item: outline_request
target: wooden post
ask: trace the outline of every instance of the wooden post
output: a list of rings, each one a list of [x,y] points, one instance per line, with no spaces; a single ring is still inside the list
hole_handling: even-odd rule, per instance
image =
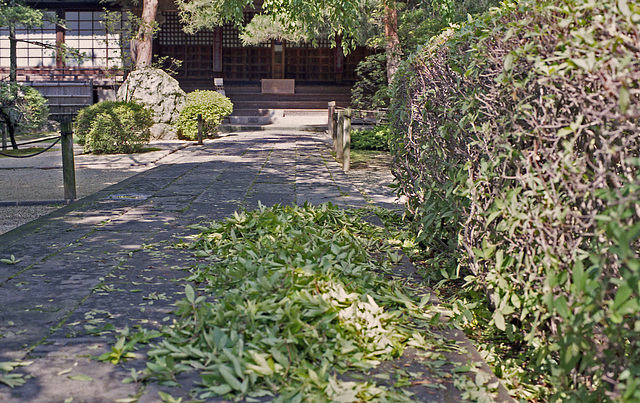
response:
[[[198,120],[198,145],[203,145],[203,119],[202,114],[198,114],[197,118]]]
[[[337,140],[336,145],[336,157],[338,161],[343,161],[343,155],[344,147],[343,143],[344,137],[343,132],[344,134],[344,127],[345,111],[341,110],[337,112],[337,131],[336,136]]]
[[[351,109],[347,109],[344,114],[343,143],[343,171],[347,173],[350,169],[350,154],[351,132],[351,119],[352,113]]]
[[[328,103],[328,133],[332,140],[333,151],[336,151],[336,133],[335,116],[336,102],[332,101]]]
[[[68,200],[76,200],[76,186],[73,147],[73,138],[71,117],[60,120],[62,153],[63,176],[64,190],[64,198]]]

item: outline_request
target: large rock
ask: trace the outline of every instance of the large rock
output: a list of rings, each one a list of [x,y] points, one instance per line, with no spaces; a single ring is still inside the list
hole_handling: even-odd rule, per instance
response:
[[[143,104],[153,111],[156,124],[151,130],[153,139],[169,139],[178,138],[171,124],[177,121],[180,112],[186,103],[186,94],[179,86],[177,81],[162,70],[151,68],[132,71],[128,77],[118,90],[117,97],[118,100],[133,101]]]

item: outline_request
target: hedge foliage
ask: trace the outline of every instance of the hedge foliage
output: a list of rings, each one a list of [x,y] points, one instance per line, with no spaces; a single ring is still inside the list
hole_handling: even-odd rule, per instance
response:
[[[433,259],[449,277],[463,268],[486,294],[494,310],[492,324],[514,340],[525,342],[536,355],[530,367],[546,377],[555,392],[553,398],[582,401],[640,401],[640,261],[638,254],[640,223],[640,4],[624,0],[523,0],[503,3],[501,7],[440,35],[407,61],[396,76],[390,112],[393,127],[397,128],[391,142],[397,163],[396,176],[417,224],[418,238],[433,254]]]
[[[144,145],[150,142],[150,128],[153,124],[152,112],[141,105],[134,102],[118,101],[104,101],[85,108],[79,112],[73,124],[73,130],[78,139],[78,143],[83,146],[84,152],[99,153],[133,153],[141,151]]]
[[[216,91],[197,90],[187,94],[187,104],[182,110],[175,126],[177,130],[179,138],[190,140],[197,140],[198,131],[197,122],[198,115],[201,114],[204,122],[203,131],[204,136],[213,136],[221,123],[223,118],[231,114],[233,110],[233,105],[229,99]]]

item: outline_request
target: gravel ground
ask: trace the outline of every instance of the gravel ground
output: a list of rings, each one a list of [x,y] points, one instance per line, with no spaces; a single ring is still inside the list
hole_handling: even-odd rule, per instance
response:
[[[59,148],[55,148],[50,151],[35,157],[17,159],[4,157],[0,159],[0,225],[0,235],[60,208],[64,204],[30,205],[5,205],[9,203],[34,204],[31,202],[63,200],[64,196],[61,161]],[[76,187],[77,199],[85,197],[160,164],[165,157],[188,144],[181,141],[152,141],[149,147],[160,150],[138,154],[100,155],[82,154],[81,148],[75,149]]]
[[[4,207],[0,207],[0,234],[6,233],[14,228],[25,224],[43,215],[47,215],[61,206],[6,206]]]

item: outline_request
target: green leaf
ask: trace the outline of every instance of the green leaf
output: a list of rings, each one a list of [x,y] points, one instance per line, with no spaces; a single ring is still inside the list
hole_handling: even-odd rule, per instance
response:
[[[219,371],[221,375],[230,387],[238,391],[242,391],[242,384],[232,373],[229,367],[226,366],[221,364],[218,368]]]
[[[581,260],[577,260],[573,267],[572,274],[572,288],[573,292],[577,294],[577,293],[584,292],[586,287],[586,283],[588,278],[584,270],[584,265]]]
[[[509,71],[511,71],[513,67],[514,55],[513,53],[509,53],[505,56],[503,69],[508,72]]]
[[[623,85],[619,90],[618,101],[619,106],[622,113],[626,113],[627,112],[630,101],[630,93],[627,87]]]
[[[223,396],[231,392],[232,392],[233,388],[227,384],[223,384],[223,385],[210,386],[206,389],[213,392],[217,395],[219,396]]]
[[[73,376],[68,376],[69,379],[79,381],[93,381],[93,378],[89,377],[91,376],[83,375],[75,375]]]
[[[627,302],[631,296],[633,291],[631,287],[629,286],[627,282],[623,282],[618,288],[613,302],[613,310],[617,310],[621,308],[623,304]]]
[[[195,294],[194,289],[190,286],[192,285],[187,284],[185,287],[185,295],[188,301],[193,304],[195,301]]]
[[[565,296],[562,295],[560,296],[554,300],[553,304],[555,309],[562,317],[566,319],[570,316],[571,312],[568,307],[567,300]]]
[[[453,368],[452,372],[455,373],[463,373],[471,371],[472,367],[469,365],[464,365],[457,367]]]
[[[622,14],[623,16],[628,18],[631,17],[632,13],[629,7],[627,0],[618,0],[618,8]]]
[[[493,318],[495,326],[500,330],[504,331],[506,329],[504,315],[503,317],[502,313],[496,310],[493,315]]]

